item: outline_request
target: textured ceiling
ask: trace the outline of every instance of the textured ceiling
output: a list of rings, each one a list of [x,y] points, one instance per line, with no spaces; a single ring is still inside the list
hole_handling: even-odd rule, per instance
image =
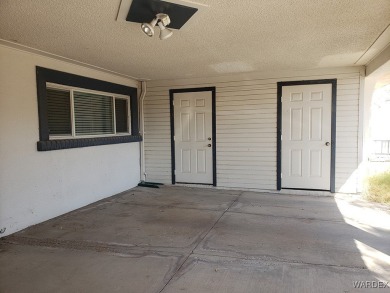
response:
[[[197,0],[196,2],[208,5],[192,17],[184,27],[167,40],[161,42],[158,37],[148,38],[142,32],[138,23],[116,21],[121,0],[0,0],[0,39],[13,42],[138,78],[155,79],[208,76],[240,72],[285,70],[324,67],[345,66],[353,66],[387,27],[390,22],[390,0],[385,0],[260,0]]]

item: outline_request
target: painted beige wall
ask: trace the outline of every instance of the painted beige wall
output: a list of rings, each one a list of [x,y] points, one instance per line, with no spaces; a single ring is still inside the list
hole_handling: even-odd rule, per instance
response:
[[[139,86],[136,81],[76,65],[3,46],[0,46],[0,229],[7,228],[1,236],[8,235],[26,227],[46,220],[131,188],[137,185],[139,181],[139,143],[131,143],[44,152],[38,152],[35,145],[39,139],[37,98],[35,66],[39,66],[135,87]]]

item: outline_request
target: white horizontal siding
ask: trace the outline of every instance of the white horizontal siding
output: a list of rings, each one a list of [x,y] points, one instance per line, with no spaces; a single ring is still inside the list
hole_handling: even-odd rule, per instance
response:
[[[338,82],[337,91],[336,136],[336,189],[341,192],[356,192],[357,184],[358,152],[359,111],[359,103],[360,85],[359,74],[354,80],[350,80],[349,83]]]
[[[356,171],[358,163],[359,94],[360,90],[359,68],[325,69],[285,74],[274,74],[267,76],[252,76],[236,75],[207,78],[186,79],[148,82],[148,88],[145,100],[145,140],[147,180],[169,184],[171,180],[170,116],[169,89],[216,86],[216,127],[217,135],[216,139],[217,155],[217,185],[221,187],[262,189],[267,190],[276,190],[276,152],[277,140],[276,136],[277,106],[277,82],[282,81],[326,79],[337,78],[336,151],[336,190],[343,192],[356,192]]]

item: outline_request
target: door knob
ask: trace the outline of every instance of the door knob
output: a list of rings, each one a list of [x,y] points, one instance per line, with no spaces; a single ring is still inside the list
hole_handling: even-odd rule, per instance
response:
[[[209,142],[211,139],[211,137],[208,137]]]
[[[330,142],[326,142],[325,145],[328,146],[330,145]]]
[[[211,147],[211,144],[206,145],[209,147]]]

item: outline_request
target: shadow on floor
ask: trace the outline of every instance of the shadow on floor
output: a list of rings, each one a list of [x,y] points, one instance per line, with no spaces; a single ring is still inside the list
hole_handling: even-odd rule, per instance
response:
[[[159,189],[151,189],[138,187],[1,239],[0,244],[0,262],[7,265],[0,266],[0,292],[229,292],[352,292],[360,286],[366,291],[371,289],[366,286],[385,286],[390,279],[390,226],[390,213],[385,210],[379,210],[363,201],[355,202],[346,197],[323,197],[283,195],[223,190],[165,186]]]

